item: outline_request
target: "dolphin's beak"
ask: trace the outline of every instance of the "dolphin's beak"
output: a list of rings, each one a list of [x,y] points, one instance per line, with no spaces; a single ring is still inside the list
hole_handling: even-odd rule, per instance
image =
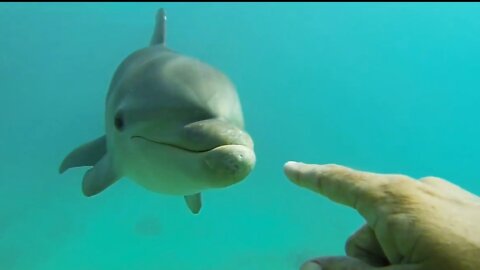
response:
[[[210,183],[210,187],[219,188],[229,186],[238,182],[245,178],[254,168],[256,161],[253,142],[248,133],[236,126],[224,121],[216,119],[210,119],[193,123],[184,127],[184,141],[189,144],[188,148],[207,149],[212,149],[203,153],[201,161],[207,174],[211,176]]]
[[[185,163],[190,157],[196,165],[191,169],[192,177],[197,177],[206,181],[207,186],[213,188],[220,188],[232,185],[244,179],[254,168],[256,161],[253,142],[249,134],[239,127],[229,122],[218,119],[209,119],[188,124],[172,132],[170,136],[166,136],[162,139],[139,136],[132,136],[131,139],[141,138],[141,139],[162,145],[167,145],[182,150],[184,154]]]

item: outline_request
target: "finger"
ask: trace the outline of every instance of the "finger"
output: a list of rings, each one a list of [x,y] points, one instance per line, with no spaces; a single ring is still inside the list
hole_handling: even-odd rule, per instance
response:
[[[346,254],[351,257],[356,258],[370,265],[379,267],[382,266],[386,266],[390,264],[382,249],[380,244],[374,232],[368,225],[364,225],[348,239],[345,248]]]
[[[315,259],[311,261],[307,262],[301,266],[300,270],[371,270],[375,269],[375,268],[355,258],[344,256],[340,256],[336,257],[323,257]]]
[[[377,174],[358,171],[342,166],[333,164],[325,165],[308,164],[293,162],[289,161],[284,166],[284,172],[291,181],[300,186],[305,187],[326,196],[333,201],[349,206],[358,210],[357,204],[361,204],[367,208],[374,207],[373,203],[382,200],[384,186],[388,183],[387,177]]]
[[[379,268],[371,266],[355,258],[349,257],[342,257],[328,257],[318,258],[314,260],[310,261],[306,263],[301,266],[300,270],[419,270],[421,269],[420,265],[415,264],[401,265],[393,265]]]

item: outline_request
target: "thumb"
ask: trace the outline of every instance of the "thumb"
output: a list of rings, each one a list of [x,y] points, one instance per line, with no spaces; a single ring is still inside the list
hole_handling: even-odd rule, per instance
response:
[[[420,266],[415,264],[401,265],[394,265],[383,267],[374,267],[369,265],[358,259],[346,256],[338,256],[334,257],[323,257],[312,260],[307,262],[301,266],[300,270],[420,270]]]

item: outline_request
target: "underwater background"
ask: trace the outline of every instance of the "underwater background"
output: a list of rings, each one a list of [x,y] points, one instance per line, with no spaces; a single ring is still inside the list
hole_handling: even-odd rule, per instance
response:
[[[283,164],[289,160],[317,163],[337,163],[358,169],[386,173],[404,173],[416,178],[432,175],[444,178],[480,195],[480,106],[480,3],[0,3],[0,269],[11,270],[127,270],[169,269],[174,270],[290,270],[297,269],[307,259],[321,255],[342,255],[345,240],[364,222],[357,213],[289,182],[283,173]],[[104,101],[113,72],[128,54],[148,45],[154,28],[155,14],[162,6],[167,12],[167,43],[170,48],[208,63],[226,73],[236,85],[242,103],[247,130],[254,139],[257,162],[255,169],[244,181],[222,190],[211,190],[203,193],[203,208],[199,215],[191,215],[182,198],[153,193],[129,181],[120,181],[97,196],[86,198],[81,194],[81,180],[87,168],[77,168],[60,175],[58,168],[65,155],[78,145],[104,133]]]

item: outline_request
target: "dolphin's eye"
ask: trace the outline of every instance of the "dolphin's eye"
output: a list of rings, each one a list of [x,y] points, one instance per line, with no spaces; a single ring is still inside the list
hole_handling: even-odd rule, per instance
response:
[[[115,115],[114,124],[115,126],[118,131],[122,131],[124,128],[124,120],[121,114],[119,113],[117,113],[116,117]]]

